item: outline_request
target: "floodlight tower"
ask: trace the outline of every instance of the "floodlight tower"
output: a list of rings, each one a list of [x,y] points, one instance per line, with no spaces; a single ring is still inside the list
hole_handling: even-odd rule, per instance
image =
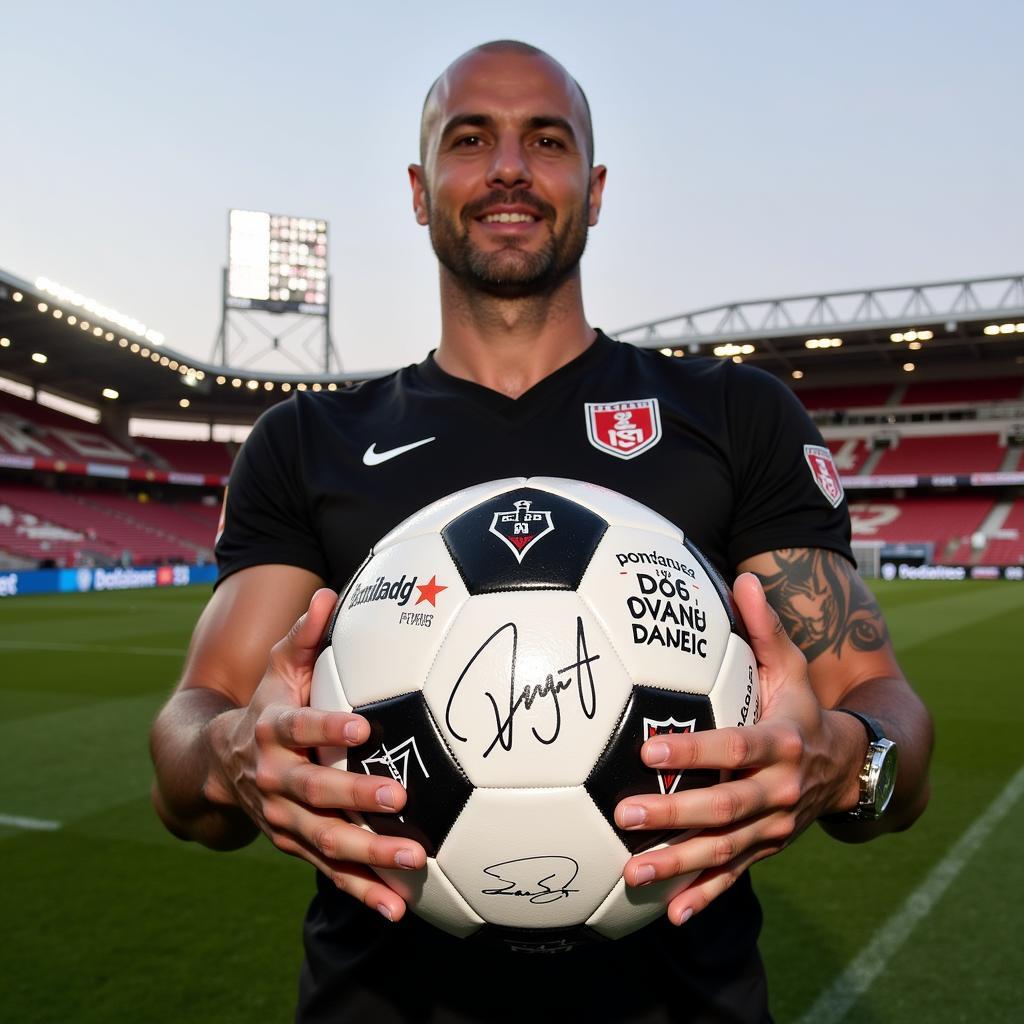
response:
[[[301,372],[329,375],[342,369],[330,334],[330,279],[328,275],[328,226],[325,220],[255,211],[233,209],[229,211],[228,265],[222,274],[222,319],[211,358],[222,366],[252,366],[265,355],[276,352],[295,363]],[[256,333],[264,347],[243,356],[243,351]],[[282,316],[287,316],[290,322],[280,330]]]

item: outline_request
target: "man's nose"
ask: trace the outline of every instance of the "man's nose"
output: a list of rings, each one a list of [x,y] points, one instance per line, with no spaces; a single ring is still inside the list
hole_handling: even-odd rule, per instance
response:
[[[494,148],[488,172],[488,185],[492,187],[518,188],[531,186],[532,178],[524,150],[519,137],[504,137],[499,139]]]

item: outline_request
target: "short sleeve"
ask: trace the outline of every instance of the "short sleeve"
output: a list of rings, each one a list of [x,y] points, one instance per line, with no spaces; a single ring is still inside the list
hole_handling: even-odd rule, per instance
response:
[[[228,576],[241,569],[263,564],[287,564],[306,569],[326,580],[328,572],[325,554],[317,539],[306,499],[307,490],[301,479],[300,461],[297,456],[298,435],[294,399],[272,407],[260,417],[235,459],[225,496],[222,528],[214,545],[218,574],[215,587]]]
[[[731,461],[734,477],[735,511],[729,545],[729,557],[733,567],[753,556],[774,549],[813,547],[833,549],[855,564],[850,544],[850,518],[840,479],[822,436],[795,395],[784,383],[756,368],[739,365],[731,367],[726,397]]]

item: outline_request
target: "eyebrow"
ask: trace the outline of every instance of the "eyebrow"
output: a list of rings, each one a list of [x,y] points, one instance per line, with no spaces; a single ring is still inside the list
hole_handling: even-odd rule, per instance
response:
[[[526,126],[527,131],[534,131],[553,128],[563,131],[574,143],[578,142],[576,134],[570,122],[565,118],[555,115],[539,115],[527,119]],[[453,116],[444,126],[441,137],[445,138],[458,128],[465,127],[488,128],[494,126],[494,120],[490,115],[465,113]]]

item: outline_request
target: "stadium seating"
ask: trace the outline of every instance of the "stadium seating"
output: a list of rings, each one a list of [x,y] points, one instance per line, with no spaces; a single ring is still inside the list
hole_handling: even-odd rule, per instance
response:
[[[178,507],[153,503],[143,504],[128,497],[94,493],[68,494],[25,485],[2,485],[0,492],[0,522],[9,521],[7,526],[0,525],[0,549],[25,557],[56,559],[64,564],[72,564],[81,558],[118,561],[127,553],[135,564],[209,559],[213,544],[213,531],[209,520],[216,517],[216,510],[208,510],[197,502],[188,502],[188,512],[179,511]]]
[[[874,474],[966,474],[999,470],[1007,449],[999,444],[999,434],[950,435],[921,437],[903,437],[897,446],[887,449],[872,470]]]
[[[950,405],[960,403],[972,404],[1018,400],[1024,397],[1024,378],[1000,378],[965,381],[916,382],[909,385],[901,401],[901,405],[931,404],[936,405]]]
[[[888,404],[895,390],[891,385],[865,385],[860,386],[802,389],[797,391],[797,395],[806,409],[810,411],[833,410],[841,410],[853,408],[882,406]]]
[[[172,470],[181,472],[220,476],[227,476],[230,472],[233,456],[227,445],[219,442],[158,439],[146,437],[137,439],[140,445],[152,452]]]
[[[955,561],[953,557],[981,525],[994,503],[992,497],[976,496],[891,498],[887,496],[866,501],[852,500],[850,506],[854,541],[880,541],[888,543],[933,543],[936,560]]]

